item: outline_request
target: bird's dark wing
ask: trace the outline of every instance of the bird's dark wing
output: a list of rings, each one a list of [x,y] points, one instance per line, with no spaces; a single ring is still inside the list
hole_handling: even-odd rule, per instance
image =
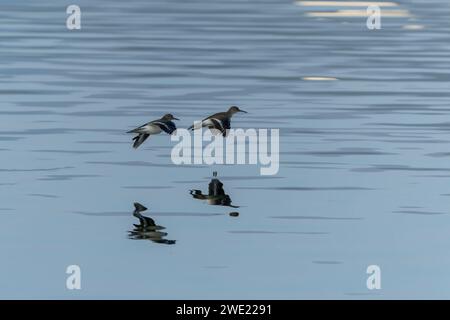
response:
[[[222,134],[225,138],[226,136],[228,131],[226,130],[230,130],[231,124],[231,122],[229,118],[224,118],[226,119],[222,120],[222,128],[223,126]]]
[[[227,117],[215,117],[211,116],[211,117],[206,120],[208,120],[213,124],[208,126],[211,129],[215,129],[220,131],[224,137],[226,136],[227,132],[230,128],[230,119]]]
[[[149,136],[149,134],[140,134],[133,138],[134,141],[133,148],[138,148]]]
[[[216,129],[220,131],[221,132],[223,132],[223,126],[221,121],[215,118],[212,118],[208,120],[213,124],[207,126],[211,129]]]
[[[169,134],[172,134],[176,129],[176,124],[171,121],[156,120],[151,123],[157,125],[160,129]]]
[[[223,127],[225,130],[229,130],[231,126],[231,122],[229,118],[225,118],[222,122]]]

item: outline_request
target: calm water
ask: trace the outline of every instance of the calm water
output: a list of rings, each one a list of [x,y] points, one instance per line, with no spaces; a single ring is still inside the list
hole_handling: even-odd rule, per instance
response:
[[[450,3],[446,0],[397,1],[399,6],[388,10],[408,10],[409,16],[382,18],[382,30],[368,31],[364,17],[316,17],[313,12],[350,8],[298,6],[291,1],[275,0],[222,1],[140,0],[118,1],[76,0],[82,11],[82,31],[66,30],[66,4],[53,0],[34,2],[19,0],[1,4],[0,93],[1,97],[0,164],[0,298],[330,298],[347,299],[370,298],[450,298],[450,161],[450,72]],[[233,127],[280,128],[281,138],[281,164],[278,176],[260,177],[258,166],[174,166],[169,158],[172,143],[167,135],[152,137],[138,150],[131,149],[131,137],[124,132],[169,111],[181,119],[177,125],[187,128],[193,121],[235,104],[250,112],[233,119]],[[213,206],[193,198],[190,189],[206,192],[214,170],[237,208]],[[133,240],[129,233],[138,221],[132,214],[134,201],[149,208],[143,213],[154,219],[158,234]],[[74,263],[82,269],[82,291],[67,291],[65,269]],[[367,265],[378,264],[382,271],[382,290],[369,291],[366,287]],[[308,81],[306,77],[334,77],[335,81]],[[228,216],[231,211],[239,211],[239,217]]]

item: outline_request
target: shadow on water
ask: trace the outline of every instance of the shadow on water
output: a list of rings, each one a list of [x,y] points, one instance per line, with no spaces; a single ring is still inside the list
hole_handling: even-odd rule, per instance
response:
[[[147,208],[139,203],[134,203],[135,210],[132,215],[139,219],[139,224],[133,224],[134,228],[130,230],[128,235],[129,239],[138,240],[149,240],[153,242],[163,244],[167,244],[171,245],[176,243],[176,240],[171,240],[165,239],[168,233],[160,231],[165,229],[165,227],[157,225],[153,219],[149,217],[144,216],[140,213],[147,210]]]
[[[210,182],[208,186],[208,194],[203,194],[201,190],[195,190],[197,189],[190,190],[190,193],[194,199],[202,200],[206,200],[207,204],[212,205],[216,205],[225,206],[233,208],[239,208],[239,206],[230,205],[232,201],[229,195],[225,193],[225,191],[223,187],[223,183],[217,178],[217,172],[213,172],[213,178]]]

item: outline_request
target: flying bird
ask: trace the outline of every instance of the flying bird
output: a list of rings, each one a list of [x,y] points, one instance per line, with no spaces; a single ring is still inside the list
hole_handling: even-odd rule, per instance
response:
[[[137,148],[151,135],[155,135],[160,133],[164,131],[168,134],[172,134],[176,129],[176,124],[171,120],[180,120],[176,118],[171,114],[166,114],[161,118],[147,123],[126,133],[134,133],[138,135],[133,138],[134,141],[133,148]]]
[[[200,122],[195,124],[188,129],[193,130],[198,129],[202,127],[206,127],[210,129],[215,129],[220,131],[224,137],[227,135],[227,130],[229,130],[231,125],[231,119],[234,114],[239,112],[248,113],[240,109],[236,106],[231,106],[228,111],[214,114],[204,119]]]

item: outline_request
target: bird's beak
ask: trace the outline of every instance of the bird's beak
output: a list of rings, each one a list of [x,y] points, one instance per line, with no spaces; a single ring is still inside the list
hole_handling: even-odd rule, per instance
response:
[[[173,117],[173,120],[180,120],[177,118]]]
[[[245,113],[249,113],[248,112],[243,110],[239,110],[239,112]]]

